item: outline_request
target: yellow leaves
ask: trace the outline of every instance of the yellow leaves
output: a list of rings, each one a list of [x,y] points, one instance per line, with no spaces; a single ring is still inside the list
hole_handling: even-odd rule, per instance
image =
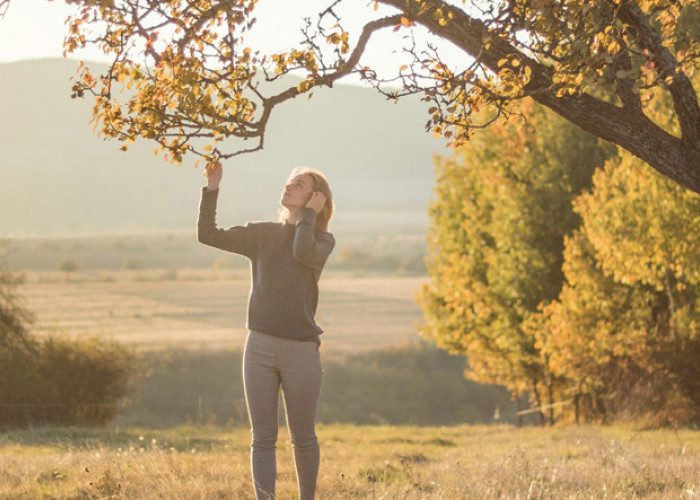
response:
[[[439,25],[443,27],[447,25],[449,21],[453,19],[453,14],[451,10],[448,10],[446,14],[442,8],[438,8],[433,11],[433,16],[437,21]]]
[[[498,90],[499,95],[510,98],[514,98],[522,95],[523,89],[530,81],[532,74],[532,70],[529,65],[523,65],[518,55],[513,54],[498,61],[497,65],[499,69],[497,77],[499,81]]]
[[[309,90],[310,89],[314,86],[314,82],[311,80],[302,80],[297,86],[297,90],[299,93],[303,93]]]
[[[318,70],[318,65],[314,53],[310,50],[293,50],[288,53],[273,54],[271,57],[275,66],[275,73],[278,74],[284,73],[292,69],[298,69],[303,68],[307,70],[312,74],[317,74]],[[347,50],[346,42],[347,38],[347,33],[344,38],[341,34],[339,39],[343,46],[343,50]]]
[[[349,44],[348,40],[349,34],[346,32],[337,32],[328,36],[326,40],[329,44],[338,45],[342,45],[340,50],[341,54],[346,54],[349,50]]]

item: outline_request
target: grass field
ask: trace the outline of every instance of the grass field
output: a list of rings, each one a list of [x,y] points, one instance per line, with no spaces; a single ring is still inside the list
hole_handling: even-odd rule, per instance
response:
[[[504,426],[405,427],[332,425],[319,427],[322,455],[318,499],[379,499],[528,498],[610,499],[647,498],[691,499],[700,497],[700,431],[638,431],[620,428],[515,428]],[[0,498],[104,498],[241,499],[252,498],[248,462],[249,434],[246,429],[186,428],[159,431],[131,429],[97,430],[48,429],[7,433],[0,438]],[[281,499],[296,498],[295,476],[286,431],[281,431],[278,452],[278,494]]]
[[[318,498],[324,499],[583,498],[647,498],[700,499],[700,430],[639,430],[617,427],[516,428],[504,425],[484,426],[453,425],[449,427],[330,424],[319,425],[322,459]],[[227,361],[243,343],[248,274],[241,269],[192,269],[171,274],[166,270],[77,273],[68,281],[58,272],[30,273],[21,292],[37,319],[32,331],[40,336],[57,333],[69,336],[104,335],[146,351],[187,348],[197,359],[176,358],[179,371],[191,366],[201,376],[179,381],[171,377],[155,387],[158,397],[168,396],[164,387],[175,392],[180,403],[188,394],[201,403],[202,396],[221,397],[223,389],[210,387],[215,379],[229,385],[227,370],[238,370],[239,361]],[[232,427],[177,427],[164,429],[114,426],[107,429],[36,429],[0,434],[0,499],[95,499],[99,498],[252,499],[249,469],[249,431],[240,423]],[[439,358],[422,352],[376,350],[419,341],[416,329],[422,315],[413,297],[426,278],[357,276],[328,272],[322,281],[319,321],[325,329],[323,348],[327,354],[326,388],[343,387],[342,399],[354,405],[392,403],[385,391],[409,388],[409,376],[399,369],[412,369],[427,384],[422,393],[415,389],[398,404],[406,414],[410,405],[441,394],[429,384],[459,385],[457,380],[431,369],[426,376],[411,366],[428,366]],[[278,492],[281,499],[296,498],[294,470],[286,431],[281,430],[278,457]],[[439,414],[455,403],[442,397],[429,408]],[[373,389],[375,400],[357,393],[356,387]],[[472,400],[477,392],[455,397]],[[208,371],[196,363],[200,356]],[[486,397],[489,409],[495,403]]]
[[[169,276],[167,270],[123,271],[77,274],[67,281],[63,273],[31,273],[21,291],[28,307],[37,316],[33,331],[38,335],[61,334],[73,337],[84,335],[102,335],[139,348],[190,347],[222,348],[241,346],[245,335],[245,319],[249,282],[246,270],[204,270],[180,270],[176,276]],[[356,277],[339,273],[326,273],[321,282],[321,298],[316,318],[324,329],[324,349],[344,352],[391,346],[403,342],[417,342],[416,326],[421,320],[422,314],[415,302],[415,294],[425,277]]]

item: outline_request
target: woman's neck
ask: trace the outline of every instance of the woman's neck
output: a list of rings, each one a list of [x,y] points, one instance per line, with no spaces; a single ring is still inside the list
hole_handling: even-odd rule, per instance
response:
[[[298,215],[299,211],[287,208],[288,212],[288,214],[286,218],[286,222],[292,225],[296,225]]]

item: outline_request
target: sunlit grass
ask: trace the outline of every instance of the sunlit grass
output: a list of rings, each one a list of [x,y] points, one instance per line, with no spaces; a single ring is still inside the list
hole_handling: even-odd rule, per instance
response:
[[[549,429],[494,426],[413,427],[326,425],[319,427],[322,456],[318,498],[700,498],[700,431],[668,430],[640,431],[628,428],[575,427]],[[251,498],[248,448],[249,430],[183,427],[168,430],[132,429],[93,430],[50,429],[7,432],[0,440],[0,498]],[[278,453],[278,490],[280,498],[296,498],[296,489],[292,457],[285,430],[281,432]]]

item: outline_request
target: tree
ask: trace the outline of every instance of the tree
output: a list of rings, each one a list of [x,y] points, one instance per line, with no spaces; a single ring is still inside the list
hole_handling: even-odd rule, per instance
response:
[[[28,348],[31,343],[28,331],[29,326],[33,320],[33,315],[25,307],[21,298],[16,291],[17,287],[23,283],[23,277],[9,271],[0,260],[0,350],[17,348],[24,349]],[[4,253],[6,242],[0,241],[0,254]]]
[[[17,288],[23,283],[23,277],[11,272],[4,266],[4,258],[0,263],[0,398],[6,406],[0,414],[0,428],[4,426],[9,415],[16,415],[20,418],[26,417],[31,411],[27,405],[32,399],[35,382],[38,377],[36,371],[37,357],[37,343],[30,334],[29,327],[33,320],[33,315],[26,308],[21,297],[17,292]],[[7,243],[2,242],[2,251]]]
[[[581,229],[567,241],[564,268],[566,284],[558,300],[546,306],[536,334],[540,348],[550,358],[552,371],[565,380],[562,395],[576,398],[578,413],[591,419],[634,418],[652,424],[686,424],[700,420],[700,371],[697,361],[700,356],[700,245],[699,198],[643,166],[640,161],[627,153],[611,160],[594,177],[594,189],[577,200],[575,206],[583,221]]]
[[[361,77],[391,99],[417,94],[432,103],[426,128],[447,138],[452,145],[464,144],[476,129],[517,112],[521,99],[528,96],[589,132],[623,147],[674,181],[700,193],[700,109],[695,88],[689,78],[700,62],[700,6],[692,0],[538,0],[462,1],[462,6],[442,0],[375,0],[376,17],[355,34],[343,29],[340,0],[301,26],[303,43],[284,52],[266,55],[244,43],[244,36],[254,28],[256,0],[87,0],[71,20],[65,47],[68,54],[87,44],[99,47],[113,60],[106,74],[96,77],[83,65],[73,95],[93,94],[95,124],[103,135],[124,141],[123,149],[140,136],[157,142],[170,160],[180,163],[187,152],[203,157],[209,162],[262,148],[268,119],[276,105],[354,74]],[[375,69],[360,64],[373,34],[389,28],[403,38],[408,64],[397,62],[395,77],[379,77]],[[656,124],[646,112],[652,90],[661,89],[673,102],[673,114],[679,133],[673,134]],[[451,68],[441,57],[440,44],[452,44],[465,54],[460,66]],[[279,80],[294,71],[304,78],[279,91]],[[420,42],[420,35],[428,33],[437,43]],[[230,145],[221,143],[227,138],[239,138]]]
[[[567,241],[564,266],[566,284],[558,300],[545,307],[542,315],[533,319],[531,326],[540,347],[550,357],[552,370],[566,380],[561,397],[573,397],[576,402],[576,415],[593,419],[626,418],[646,419],[650,424],[687,423],[700,419],[700,390],[697,363],[700,347],[697,331],[700,318],[700,278],[695,270],[700,260],[700,251],[695,245],[700,229],[696,214],[700,207],[698,197],[645,168],[641,161],[621,150],[619,157],[613,158],[594,176],[594,189],[577,200],[574,207],[583,219],[582,228]],[[673,133],[675,125],[667,111],[673,104],[658,94],[648,110],[655,120]]]
[[[420,302],[427,320],[421,332],[444,348],[467,355],[469,363],[468,378],[480,382],[504,385],[515,394],[531,394],[537,406],[553,402],[557,381],[537,343],[536,329],[528,328],[532,316],[540,315],[540,306],[558,298],[563,282],[562,268],[564,237],[578,227],[579,221],[572,208],[573,199],[590,185],[594,168],[611,152],[599,147],[598,139],[531,103],[523,104],[531,118],[524,124],[495,125],[474,139],[468,148],[461,148],[456,159],[438,159],[436,197],[430,208],[431,224],[429,238],[430,254],[428,269],[431,280],[421,291]]]
[[[423,332],[442,346],[467,355],[472,379],[506,385],[514,393],[530,392],[536,404],[573,401],[573,415],[564,408],[556,418],[581,417],[592,420],[632,419],[654,425],[693,423],[700,419],[700,373],[697,360],[700,355],[700,233],[700,197],[648,168],[628,152],[596,156],[585,135],[575,134],[535,106],[526,127],[491,127],[456,158],[438,163],[437,198],[431,209],[429,282],[421,296],[427,322]],[[666,110],[671,104],[658,98],[650,111],[663,126],[672,128]],[[591,176],[592,168],[605,162],[605,167]],[[556,420],[550,406],[549,422]]]
[[[74,259],[67,258],[69,259],[63,259],[59,264],[59,269],[65,273],[65,277],[66,281],[70,281],[70,274],[79,270],[80,266],[79,262]]]

